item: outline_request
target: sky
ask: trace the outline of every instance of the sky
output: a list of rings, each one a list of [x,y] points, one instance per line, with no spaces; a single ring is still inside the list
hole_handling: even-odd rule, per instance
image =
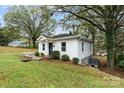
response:
[[[4,16],[7,11],[8,11],[9,7],[10,6],[0,5],[0,23],[3,27],[4,25]]]
[[[1,27],[5,25],[4,19],[4,15],[9,11],[7,10],[11,7],[10,6],[4,5],[0,5],[0,22],[1,26],[0,24]],[[59,25],[58,24],[55,30],[56,34],[63,33],[65,33],[65,31],[63,31],[62,27]],[[63,15],[59,15],[55,17],[57,21],[58,21],[63,18]]]

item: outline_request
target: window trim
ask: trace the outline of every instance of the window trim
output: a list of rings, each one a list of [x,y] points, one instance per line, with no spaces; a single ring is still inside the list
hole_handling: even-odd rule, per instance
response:
[[[84,42],[82,42],[82,52],[84,52]]]
[[[90,51],[92,51],[92,44],[90,42]]]
[[[45,48],[45,44],[42,44],[42,49],[44,52]]]
[[[66,42],[61,42],[61,50],[62,52],[66,52]],[[64,47],[63,45],[64,43]]]

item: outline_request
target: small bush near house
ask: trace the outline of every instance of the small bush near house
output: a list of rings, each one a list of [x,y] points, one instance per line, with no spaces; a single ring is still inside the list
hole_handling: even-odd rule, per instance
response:
[[[72,60],[74,64],[78,64],[79,60],[77,57],[74,57]]]
[[[52,56],[53,59],[60,59],[60,52],[58,51],[53,51],[51,56]]]
[[[44,56],[44,53],[41,53],[41,56]]]
[[[62,60],[65,61],[69,61],[69,56],[64,54],[63,56],[62,54]]]
[[[39,56],[39,52],[37,50],[35,53],[35,56]]]
[[[118,64],[119,67],[124,68],[124,60],[120,60]]]

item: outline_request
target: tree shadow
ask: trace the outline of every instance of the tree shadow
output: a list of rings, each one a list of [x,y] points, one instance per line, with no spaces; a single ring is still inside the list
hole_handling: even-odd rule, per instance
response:
[[[124,80],[124,69],[123,68],[113,67],[115,68],[104,67],[100,67],[99,69],[104,72],[110,74],[114,76],[116,76],[120,78],[123,78]]]

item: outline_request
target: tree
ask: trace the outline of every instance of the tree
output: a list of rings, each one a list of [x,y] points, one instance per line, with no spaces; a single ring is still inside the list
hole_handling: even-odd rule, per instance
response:
[[[100,31],[97,31],[96,35],[95,36],[95,48],[96,52],[100,52],[101,54],[101,52],[106,53],[106,48],[105,37],[105,33]]]
[[[2,27],[0,30],[0,45],[6,45],[10,42],[19,38],[20,37],[19,34],[18,29],[12,28],[5,26],[6,27]]]
[[[116,39],[117,43],[116,41],[117,50],[116,48],[117,53],[116,57],[117,55],[117,59],[119,54],[120,55],[124,55],[124,29],[123,28],[119,28],[121,29],[116,33]],[[118,59],[116,60],[118,61]]]
[[[51,17],[52,15],[49,7],[47,6],[13,6],[15,7],[11,7],[11,8],[7,14],[6,12],[5,19],[7,25],[19,28],[21,35],[29,40],[32,40],[33,43],[33,47],[35,47],[35,43],[38,37],[43,33],[50,32],[48,31],[53,31],[55,26],[55,19],[54,21]]]
[[[94,26],[98,29],[103,32],[105,32],[106,39],[106,43],[107,55],[108,65],[112,67],[113,65],[114,67],[116,56],[116,38],[115,40],[116,33],[118,28],[120,28],[120,23],[124,15],[124,6],[119,6],[119,5],[117,6],[113,5],[115,6],[110,5],[112,6],[59,6],[58,8],[65,12],[70,13],[67,15],[72,16],[74,16],[78,19],[83,20],[88,22]]]
[[[87,23],[82,24],[85,28],[85,29],[89,31],[92,37],[93,45],[93,54],[95,54],[95,42],[97,30],[97,28],[93,26],[93,25],[86,22]]]
[[[81,34],[84,38],[84,35],[87,39],[88,38],[92,39],[93,43],[93,54],[95,54],[95,39],[96,33],[98,29],[96,27],[89,23],[85,21],[85,22],[81,20],[78,20],[72,17],[70,19],[70,16],[66,16],[65,18],[61,20],[61,23],[66,30],[68,31],[68,30],[72,32],[74,33],[72,34]]]

